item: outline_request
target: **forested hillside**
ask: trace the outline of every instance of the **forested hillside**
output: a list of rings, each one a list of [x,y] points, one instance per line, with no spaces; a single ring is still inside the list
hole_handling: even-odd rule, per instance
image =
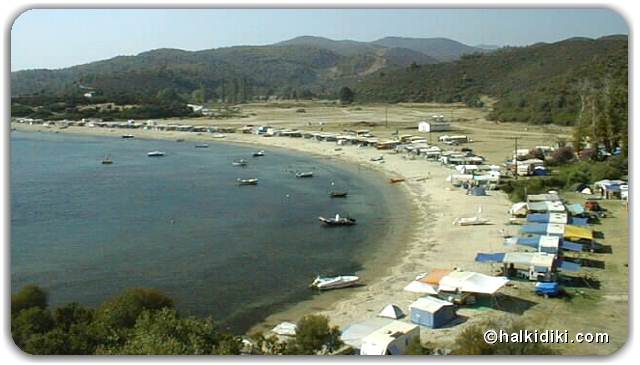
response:
[[[626,83],[627,71],[627,36],[615,36],[596,39],[571,39],[551,44],[538,44],[527,47],[501,49],[491,53],[467,55],[458,61],[431,65],[413,65],[402,70],[387,71],[383,70],[354,85],[357,101],[384,101],[388,102],[413,101],[463,102],[473,106],[481,106],[480,96],[489,95],[497,98],[491,117],[499,120],[570,125],[575,124],[579,107],[579,86],[582,79],[601,79],[606,76],[615,84]],[[593,81],[594,86],[602,81]]]

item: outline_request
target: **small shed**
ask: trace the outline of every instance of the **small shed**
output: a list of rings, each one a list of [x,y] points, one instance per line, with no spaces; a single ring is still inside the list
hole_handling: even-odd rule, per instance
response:
[[[413,324],[398,321],[394,321],[389,324],[373,332],[361,340],[362,344],[360,352],[361,355],[399,355],[406,354],[407,349],[412,341],[420,338],[420,330],[418,326]]]
[[[450,126],[449,124],[445,122],[431,121],[423,121],[419,123],[418,128],[419,132],[425,132],[427,133],[439,131],[448,131],[450,130]]]
[[[439,328],[456,318],[455,306],[450,302],[433,297],[427,296],[418,299],[410,305],[411,316],[411,321],[419,325],[423,325],[432,328]]]

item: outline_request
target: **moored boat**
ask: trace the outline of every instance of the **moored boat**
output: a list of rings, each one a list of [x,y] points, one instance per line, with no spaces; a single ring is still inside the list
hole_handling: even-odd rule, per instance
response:
[[[113,162],[110,157],[110,155],[106,155],[104,159],[103,159],[101,163],[105,165],[109,165],[114,163]]]
[[[342,217],[338,214],[336,214],[335,217],[331,218],[318,217],[319,221],[323,223],[328,226],[346,226],[355,225],[356,223],[356,219],[348,217]]]
[[[406,181],[405,180],[404,178],[390,178],[390,180],[389,180],[391,184],[402,182]]]
[[[258,151],[253,153],[253,157],[259,157],[264,156],[264,151],[262,150],[260,151]]]
[[[317,276],[314,280],[310,285],[310,288],[313,288],[321,290],[326,290],[342,288],[353,286],[358,283],[360,278],[358,276],[342,275],[344,276],[326,277]]]
[[[347,194],[349,194],[345,191],[333,191],[329,193],[329,196],[332,198],[343,198],[347,197]]]
[[[256,185],[258,184],[258,180],[257,178],[253,178],[245,179],[238,178],[237,181],[239,185]]]
[[[209,146],[208,144],[204,143],[202,144],[197,144],[196,143],[195,148],[208,148]]]
[[[239,160],[234,160],[232,163],[233,166],[239,166],[244,167],[248,164],[246,160],[241,159]]]
[[[147,155],[149,157],[161,157],[165,156],[165,153],[161,151],[150,151],[152,152],[148,152]]]
[[[126,134],[121,136],[123,139],[127,139],[134,138],[134,136],[130,134]]]
[[[313,177],[313,172],[309,171],[307,172],[298,172],[295,174],[297,178],[308,178]]]

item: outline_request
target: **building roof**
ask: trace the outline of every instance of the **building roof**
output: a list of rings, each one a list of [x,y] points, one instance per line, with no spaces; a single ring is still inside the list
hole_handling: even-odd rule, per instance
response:
[[[449,306],[453,306],[453,304],[447,301],[436,298],[429,296],[419,298],[414,302],[410,305],[410,309],[418,309],[426,311],[432,313],[434,313],[444,307]]]

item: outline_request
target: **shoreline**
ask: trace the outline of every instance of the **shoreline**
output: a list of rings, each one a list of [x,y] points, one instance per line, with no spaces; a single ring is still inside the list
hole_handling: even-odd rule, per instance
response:
[[[468,270],[487,272],[485,265],[476,265],[473,259],[477,251],[495,249],[497,232],[501,228],[505,229],[504,214],[510,204],[504,193],[493,190],[488,197],[471,197],[458,190],[453,190],[445,180],[451,170],[436,163],[420,159],[410,160],[404,155],[372,148],[360,148],[298,138],[268,137],[244,134],[226,134],[224,138],[215,138],[207,134],[198,135],[192,132],[165,132],[138,130],[126,130],[137,138],[168,140],[184,139],[185,141],[214,142],[282,148],[290,151],[306,153],[318,158],[345,162],[382,173],[386,178],[399,177],[407,179],[398,185],[407,200],[407,216],[412,217],[404,221],[399,233],[395,234],[392,224],[380,247],[376,247],[376,252],[381,252],[382,245],[389,245],[391,252],[384,253],[396,257],[372,258],[362,262],[367,275],[374,274],[364,287],[334,291],[315,295],[309,300],[287,306],[270,315],[250,329],[248,333],[267,330],[283,320],[296,322],[303,314],[315,313],[327,315],[333,324],[344,328],[347,324],[372,317],[387,304],[395,304],[406,310],[411,302],[421,295],[404,291],[401,289],[419,274],[437,268],[463,267]],[[104,128],[70,127],[66,129],[50,128],[12,124],[18,131],[44,131],[83,135],[119,137],[123,132]],[[483,215],[495,224],[486,226],[450,228],[454,218],[473,215],[480,203],[483,209]],[[371,157],[384,155],[384,163],[370,161]],[[451,205],[460,199],[466,199],[470,203]]]

